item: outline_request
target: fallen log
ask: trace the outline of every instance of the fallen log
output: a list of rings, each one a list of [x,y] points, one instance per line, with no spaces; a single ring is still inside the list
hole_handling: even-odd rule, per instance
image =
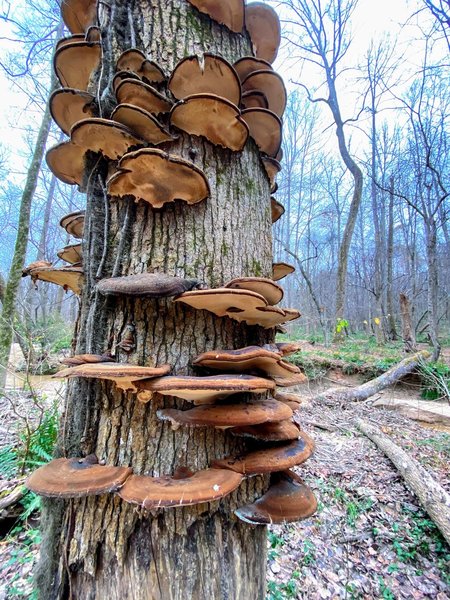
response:
[[[377,428],[361,419],[356,419],[357,428],[381,449],[395,466],[404,479],[407,486],[418,498],[422,506],[439,529],[450,546],[450,495],[428,472],[424,467],[391,440]]]
[[[352,388],[347,388],[341,387],[331,388],[313,398],[313,400],[319,401],[333,405],[337,401],[363,401],[379,392],[381,390],[393,384],[406,375],[414,371],[422,359],[423,361],[431,356],[430,352],[424,350],[406,358],[381,375],[359,386]]]

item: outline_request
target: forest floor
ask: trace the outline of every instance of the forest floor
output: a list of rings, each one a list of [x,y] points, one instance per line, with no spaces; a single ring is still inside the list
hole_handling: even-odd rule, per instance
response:
[[[319,365],[312,360],[313,354],[332,361],[342,360],[342,354],[333,357],[336,350],[306,344],[302,354],[311,360],[311,369],[319,369],[314,382],[297,390],[306,400],[296,417],[303,429],[315,437],[316,453],[303,465],[296,470],[318,496],[319,506],[315,516],[302,522],[269,527],[269,539],[267,600],[310,599],[414,599],[430,598],[441,600],[450,599],[450,549],[434,525],[420,507],[417,500],[408,490],[392,463],[364,436],[356,430],[355,420],[359,417],[375,424],[395,442],[421,463],[446,489],[450,490],[450,427],[421,424],[392,411],[373,407],[376,397],[361,403],[330,407],[310,401],[316,393],[337,385],[355,385],[375,375],[375,369],[388,368],[386,355],[366,354],[363,363],[373,366],[367,371],[360,364],[354,370],[345,355],[342,364]],[[18,526],[0,541],[0,600],[14,600],[18,598],[32,598],[32,575],[39,545],[38,519],[36,517]],[[7,401],[0,405],[0,445],[14,442],[14,415]],[[384,391],[384,397],[404,397],[420,400],[420,391],[415,382],[399,384]],[[450,353],[444,352],[444,361],[449,362]],[[43,381],[50,402],[49,385]],[[398,356],[392,356],[392,362],[398,361]]]

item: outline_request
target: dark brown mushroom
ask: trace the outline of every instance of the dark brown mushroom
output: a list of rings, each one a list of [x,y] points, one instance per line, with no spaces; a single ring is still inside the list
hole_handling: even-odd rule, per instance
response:
[[[123,125],[112,120],[100,118],[83,119],[76,123],[71,130],[71,141],[85,151],[89,150],[93,152],[98,152],[107,158],[114,160],[118,159],[124,155],[131,147],[145,144],[146,141],[137,136],[129,129]]]
[[[96,111],[93,95],[87,92],[69,88],[57,89],[50,97],[49,102],[50,111],[53,118],[62,131],[68,136],[72,127],[76,122],[89,117],[95,117]]]
[[[273,70],[258,70],[249,74],[242,83],[242,88],[243,92],[251,92],[258,91],[263,92],[268,101],[268,109],[273,112],[279,117],[282,117],[287,104],[287,93],[281,76]]]
[[[317,501],[311,489],[292,471],[288,470],[272,474],[271,487],[264,495],[253,503],[237,509],[234,513],[244,522],[257,525],[277,524],[298,521],[310,517],[317,511]]]
[[[188,290],[195,289],[199,287],[203,287],[203,283],[195,279],[185,279],[168,275],[163,273],[143,273],[139,274],[103,279],[97,285],[98,290],[102,295],[121,296],[119,295],[153,298],[176,296]]]
[[[97,67],[101,59],[101,45],[97,42],[75,42],[66,44],[57,49],[54,56],[54,66],[55,72],[62,86],[65,87],[84,91],[88,88],[92,73]]]
[[[231,31],[239,33],[242,32],[244,25],[244,0],[220,0],[219,2],[216,0],[188,0],[190,4],[197,8],[201,12],[208,15],[213,20],[228,27]]]
[[[278,116],[269,110],[262,108],[253,108],[243,110],[241,114],[242,118],[248,125],[250,135],[254,140],[260,151],[271,157],[275,156],[278,151],[281,144],[282,132],[282,125]]]
[[[172,102],[151,86],[139,80],[131,78],[122,79],[118,84],[115,90],[117,99],[120,104],[131,104],[142,108],[152,114],[168,113],[172,106]]]
[[[243,109],[258,108],[262,108],[269,109],[269,104],[268,100],[266,96],[262,91],[257,90],[243,93],[241,101],[241,105]]]
[[[236,489],[244,478],[235,472],[218,469],[206,469],[192,474],[186,473],[184,478],[179,470],[176,477],[165,476],[161,477],[156,477],[132,475],[120,489],[119,496],[125,501],[133,504],[137,504],[146,509],[151,509],[190,505],[217,500],[227,495]]]
[[[147,59],[144,53],[137,49],[133,48],[125,51],[121,54],[116,64],[116,71],[130,71],[136,74],[150,83],[161,83],[166,80],[166,76],[160,66],[153,61]]]
[[[160,208],[166,203],[182,200],[192,205],[207,198],[210,192],[208,182],[203,172],[192,163],[177,156],[170,155],[157,149],[144,148],[124,155],[119,163],[119,169],[107,181],[108,194],[121,197],[129,195],[138,200],[144,200],[156,208]]]
[[[237,60],[233,65],[238,75],[241,82],[245,80],[247,76],[256,71],[261,71],[265,70],[269,71],[273,71],[272,65],[268,62],[262,59],[257,58],[252,56],[246,56]]]
[[[189,96],[177,103],[171,110],[170,119],[171,124],[190,134],[204,137],[214,144],[236,151],[242,150],[247,140],[249,132],[247,125],[240,117],[240,110],[233,104],[224,98],[211,94],[202,93]]]
[[[68,357],[66,357],[60,361],[63,364],[69,366],[75,366],[88,363],[110,362],[114,362],[114,359],[110,355],[106,354],[81,354]]]
[[[271,207],[272,223],[274,223],[283,215],[285,211],[284,206],[280,203],[274,198],[271,198]]]
[[[270,192],[274,194],[277,188],[276,178],[278,174],[281,170],[281,165],[276,159],[266,156],[262,156],[261,159],[268,178],[270,185]]]
[[[47,497],[72,498],[101,494],[118,490],[130,476],[132,472],[132,468],[100,465],[95,456],[91,455],[85,458],[61,458],[53,460],[33,472],[27,479],[25,484],[28,489],[39,495]]]
[[[274,9],[267,5],[261,2],[255,2],[246,5],[245,10],[245,26],[250,35],[254,51],[256,57],[267,61],[273,63],[277,55],[281,39],[281,30],[278,16]]]
[[[294,273],[296,268],[287,263],[280,262],[278,263],[273,263],[273,280],[277,281],[282,279],[288,275]]]
[[[257,425],[238,427],[234,427],[229,430],[229,432],[236,436],[249,438],[265,442],[270,442],[289,441],[298,439],[300,432],[298,426],[289,419],[280,421],[265,423]]]
[[[165,142],[173,141],[174,139],[166,128],[149,112],[139,107],[129,104],[119,104],[114,110],[111,115],[111,119],[124,125],[145,141],[155,145]]]
[[[189,56],[180,61],[173,71],[168,83],[168,87],[176,99],[181,100],[189,96],[200,94],[211,94],[226,99],[234,105],[239,107],[241,96],[241,86],[239,78],[233,66],[220,56],[209,53],[205,53],[202,57],[194,56]]]

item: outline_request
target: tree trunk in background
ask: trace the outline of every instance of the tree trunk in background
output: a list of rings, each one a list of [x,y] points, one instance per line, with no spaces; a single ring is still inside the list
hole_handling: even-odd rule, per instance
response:
[[[98,176],[105,177],[105,165],[90,179],[94,184],[88,194],[85,224],[84,258],[85,282],[78,331],[77,352],[102,352],[110,347],[119,360],[144,365],[171,363],[174,374],[192,374],[190,363],[199,352],[221,348],[233,348],[273,341],[273,331],[240,324],[166,300],[112,298],[108,300],[95,293],[96,273],[107,243],[103,277],[111,276],[121,235],[125,236],[120,265],[121,275],[157,271],[205,280],[213,288],[238,275],[271,277],[272,259],[269,185],[255,146],[251,140],[241,154],[210,145],[206,140],[181,134],[178,140],[161,148],[192,161],[205,172],[211,187],[211,197],[193,207],[179,202],[155,212],[147,203],[113,199],[109,201],[110,235],[104,240],[105,207]],[[267,477],[247,478],[236,492],[219,502],[144,514],[112,494],[68,501],[46,500],[43,518],[44,539],[38,578],[41,597],[48,600],[72,597],[84,600],[178,600],[195,599],[263,600],[265,593],[266,527],[248,527],[233,516],[233,508],[252,500],[266,488]],[[224,431],[207,428],[181,428],[174,433],[168,424],[157,419],[156,410],[164,406],[188,407],[188,403],[159,396],[147,405],[137,401],[136,396],[120,392],[109,383],[93,380],[75,380],[70,383],[57,454],[81,457],[93,452],[108,464],[131,465],[136,473],[154,475],[173,474],[175,467],[206,468],[212,460],[243,449],[243,443]],[[231,62],[251,52],[248,37],[234,34],[203,17],[186,2],[137,0],[132,4],[112,0],[110,23],[103,29],[104,61],[100,94],[111,82],[113,67],[120,53],[130,47],[130,11],[137,46],[169,72],[183,56],[206,51],[221,54]],[[117,346],[128,323],[135,326],[136,349],[127,356]],[[125,212],[129,211],[131,225],[126,231],[122,228]]]
[[[437,362],[441,349],[438,337],[438,270],[437,247],[437,229],[435,217],[430,217],[424,220],[424,224],[427,255],[428,278],[427,293],[428,319],[430,341],[433,347],[433,355],[432,360]]]
[[[388,336],[390,340],[398,340],[394,313],[393,292],[393,269],[394,247],[394,178],[390,177],[390,183],[389,199],[388,220],[387,253],[387,284],[386,295],[388,324]]]
[[[412,320],[410,303],[408,298],[405,293],[400,293],[399,297],[402,325],[402,336],[405,346],[405,351],[408,352],[417,351],[416,342],[413,324],[412,325]]]
[[[16,299],[26,256],[27,247],[30,224],[31,205],[38,181],[42,161],[51,124],[51,117],[49,107],[47,104],[37,138],[35,147],[29,168],[21,200],[17,233],[13,257],[4,294],[2,312],[0,318],[0,390],[4,389],[5,385],[9,358],[14,331],[14,322]],[[58,87],[56,77],[52,71],[49,95]],[[61,22],[57,32],[58,37],[62,34],[63,27]]]

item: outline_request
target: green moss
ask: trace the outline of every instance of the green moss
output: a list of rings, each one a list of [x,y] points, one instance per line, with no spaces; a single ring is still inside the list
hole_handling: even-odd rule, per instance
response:
[[[260,277],[262,276],[262,267],[260,262],[252,258],[251,269],[253,276]]]
[[[226,244],[224,240],[221,247],[221,252],[223,256],[227,256],[228,254],[229,248],[227,244]]]
[[[245,187],[246,191],[250,194],[256,191],[257,188],[254,179],[250,178],[245,181]]]

